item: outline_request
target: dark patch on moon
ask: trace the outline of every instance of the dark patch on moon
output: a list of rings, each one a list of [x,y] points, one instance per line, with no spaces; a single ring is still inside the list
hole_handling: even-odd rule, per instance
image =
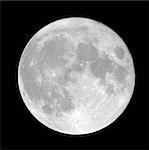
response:
[[[114,47],[114,51],[118,59],[123,59],[125,54],[125,53],[122,47],[118,46],[117,45],[115,49]]]
[[[79,43],[76,52],[77,50],[77,57],[79,60],[88,61],[95,61],[97,59],[98,53],[96,48],[91,44],[89,44]]]

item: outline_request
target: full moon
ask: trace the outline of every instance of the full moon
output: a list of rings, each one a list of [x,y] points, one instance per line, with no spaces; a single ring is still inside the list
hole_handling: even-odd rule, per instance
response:
[[[41,123],[51,129],[61,133],[73,135],[79,135],[92,133],[100,130],[112,124],[123,112],[126,108],[132,96],[135,82],[135,74],[133,60],[130,51],[120,36],[110,28],[99,21],[81,17],[71,17],[58,20],[51,23],[39,30],[29,41],[23,51],[19,62],[18,71],[18,83],[20,92],[23,100],[26,106],[33,116]]]

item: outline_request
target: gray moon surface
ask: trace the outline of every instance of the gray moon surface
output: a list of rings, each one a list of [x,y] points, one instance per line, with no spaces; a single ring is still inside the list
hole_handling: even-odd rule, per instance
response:
[[[29,41],[23,51],[19,62],[18,71],[18,83],[23,102],[34,117],[42,124],[51,129],[61,133],[73,135],[79,135],[92,133],[100,130],[112,124],[124,111],[129,103],[133,93],[135,82],[135,74],[133,60],[130,51],[120,36],[109,27],[100,22],[88,18],[78,17],[71,17],[58,20],[51,23],[44,27],[35,34],[33,36]]]

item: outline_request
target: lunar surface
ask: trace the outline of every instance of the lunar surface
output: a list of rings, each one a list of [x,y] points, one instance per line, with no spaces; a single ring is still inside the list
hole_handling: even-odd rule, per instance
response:
[[[74,135],[78,135],[92,133],[100,130],[112,124],[123,112],[126,108],[132,96],[135,82],[135,75],[132,57],[126,45],[119,35],[110,28],[100,22],[91,19],[78,17],[72,17],[59,20],[51,23],[39,30],[29,41],[24,50],[20,59],[18,70],[18,80],[20,92],[23,100],[28,109],[37,120],[49,128],[62,133]]]

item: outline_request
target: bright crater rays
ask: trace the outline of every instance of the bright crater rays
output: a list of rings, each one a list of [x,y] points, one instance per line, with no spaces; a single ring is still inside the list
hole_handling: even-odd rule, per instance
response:
[[[135,76],[132,58],[127,47],[121,38],[113,30],[99,22],[85,18],[79,18],[68,18],[59,20],[49,24],[36,33],[30,40],[25,48],[20,60],[18,72],[18,79],[20,91],[25,104],[32,114],[42,123],[48,127],[59,132],[69,134],[85,134],[94,132],[100,130],[114,122],[119,117],[126,107],[130,100],[133,92]]]

